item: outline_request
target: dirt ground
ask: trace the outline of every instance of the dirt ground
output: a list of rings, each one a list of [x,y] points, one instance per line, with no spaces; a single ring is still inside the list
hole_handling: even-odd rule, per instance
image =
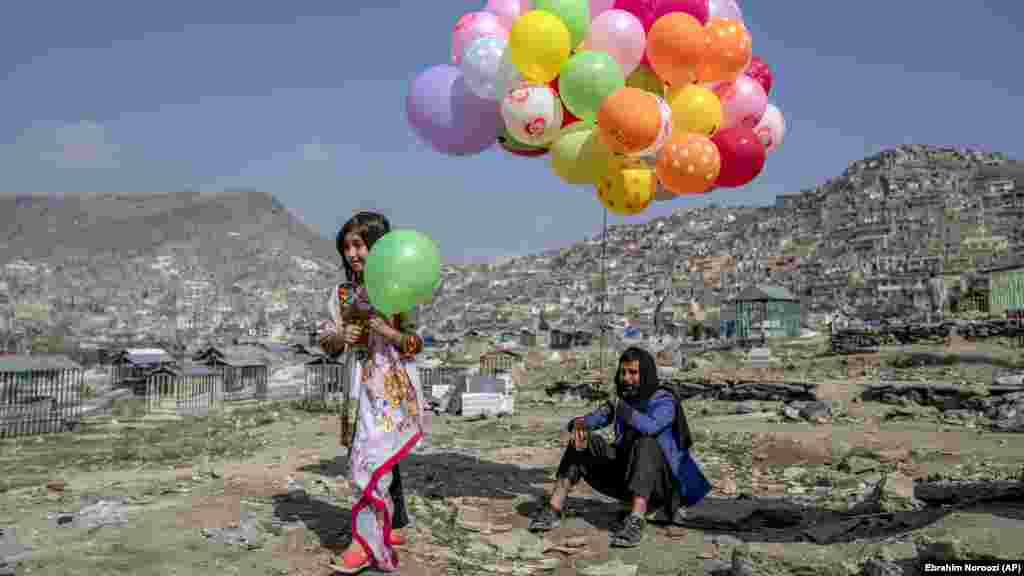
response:
[[[852,358],[835,365],[831,379],[820,378],[819,396],[840,408],[828,423],[791,422],[768,416],[779,410],[779,403],[759,402],[755,413],[737,414],[732,402],[696,401],[686,407],[697,442],[694,452],[716,489],[694,512],[710,527],[649,525],[641,547],[625,550],[608,548],[608,530],[621,506],[582,486],[568,501],[568,517],[560,528],[540,539],[526,531],[531,511],[549,489],[566,440],[565,421],[592,408],[584,403],[560,404],[538,393],[539,381],[520,390],[515,416],[470,421],[459,417],[436,416],[428,442],[401,464],[412,522],[409,543],[399,548],[403,575],[483,574],[701,574],[729,565],[737,548],[762,559],[765,574],[857,574],[866,558],[912,559],[923,541],[949,541],[974,557],[1024,558],[1024,507],[1014,503],[920,516],[901,529],[879,529],[874,536],[822,545],[797,536],[813,522],[795,531],[756,523],[749,512],[799,497],[808,517],[824,517],[848,496],[859,494],[874,474],[886,473],[892,495],[913,496],[913,481],[935,476],[985,481],[1011,477],[1024,467],[1024,447],[1018,435],[999,434],[929,418],[890,421],[883,416],[889,407],[858,401],[859,390],[873,378],[871,359]],[[0,441],[0,466],[6,477],[0,501],[0,526],[16,527],[17,541],[32,551],[21,561],[17,574],[135,575],[238,574],[328,576],[328,560],[348,543],[352,492],[346,483],[334,416],[283,403],[243,408],[203,419],[162,422],[134,419],[94,422],[73,433]],[[82,508],[97,502],[114,502],[120,516],[96,526],[78,520]],[[806,374],[823,370],[821,360],[796,361],[785,371]],[[218,541],[216,534],[250,534],[244,543]],[[296,481],[305,488],[305,496],[294,491]]]

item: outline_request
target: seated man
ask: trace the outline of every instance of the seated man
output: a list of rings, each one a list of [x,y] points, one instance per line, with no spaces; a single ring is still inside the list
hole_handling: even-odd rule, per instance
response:
[[[562,457],[557,474],[556,485],[550,499],[533,518],[529,528],[534,531],[549,531],[560,524],[563,502],[572,488],[582,479],[598,492],[631,504],[633,510],[611,534],[611,546],[632,547],[640,544],[648,511],[663,513],[665,518],[678,522],[685,516],[683,507],[695,505],[710,491],[711,486],[689,453],[692,441],[682,408],[671,390],[659,386],[655,362],[649,352],[632,346],[621,355],[615,377],[616,398],[586,416],[570,421],[568,428],[575,433]],[[590,432],[614,423],[615,441],[610,445],[602,436]]]

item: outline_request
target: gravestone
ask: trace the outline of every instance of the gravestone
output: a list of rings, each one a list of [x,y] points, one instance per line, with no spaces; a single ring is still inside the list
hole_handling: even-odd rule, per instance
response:
[[[752,368],[770,368],[772,365],[772,354],[770,348],[764,347],[757,347],[750,350],[748,357]]]

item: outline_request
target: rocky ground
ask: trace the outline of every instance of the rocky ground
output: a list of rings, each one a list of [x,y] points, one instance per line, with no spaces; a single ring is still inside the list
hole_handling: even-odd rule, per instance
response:
[[[825,342],[796,342],[773,345],[773,368],[748,369],[740,352],[712,353],[695,359],[677,381],[708,390],[685,401],[696,439],[695,452],[716,489],[683,526],[649,525],[643,545],[631,550],[609,549],[607,532],[620,506],[582,487],[569,501],[569,516],[560,529],[541,538],[526,531],[529,515],[550,486],[565,441],[564,423],[592,405],[549,396],[541,378],[521,383],[514,416],[471,420],[436,415],[428,441],[402,464],[413,525],[410,542],[401,548],[402,574],[675,575],[679,574],[794,575],[917,574],[921,559],[1024,558],[1024,449],[1020,435],[998,425],[1023,409],[1014,397],[986,403],[996,378],[1007,378],[1020,358],[1017,350],[982,350],[966,344],[842,357],[824,356]],[[267,402],[201,418],[167,419],[141,418],[126,407],[73,433],[0,441],[0,574],[152,575],[187,574],[284,574],[328,576],[328,559],[347,544],[352,493],[345,481],[334,416],[296,402]],[[958,387],[957,401],[931,402],[939,396],[877,393],[890,382]],[[794,396],[770,391],[803,390]],[[710,392],[728,386],[731,394]],[[761,391],[739,396],[739,389]]]

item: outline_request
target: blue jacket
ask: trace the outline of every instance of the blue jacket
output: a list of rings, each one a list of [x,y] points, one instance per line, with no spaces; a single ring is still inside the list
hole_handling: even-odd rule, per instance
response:
[[[614,423],[616,443],[620,442],[627,424],[642,435],[655,437],[670,467],[676,486],[680,491],[685,506],[693,506],[702,500],[711,490],[711,486],[700,467],[688,451],[680,448],[675,427],[677,400],[671,392],[660,389],[651,396],[643,410],[635,409],[626,402],[619,402],[620,409],[618,414],[612,414],[612,405],[606,404],[583,417],[584,423],[588,430],[600,429]],[[568,427],[571,430],[573,424],[571,420]]]

